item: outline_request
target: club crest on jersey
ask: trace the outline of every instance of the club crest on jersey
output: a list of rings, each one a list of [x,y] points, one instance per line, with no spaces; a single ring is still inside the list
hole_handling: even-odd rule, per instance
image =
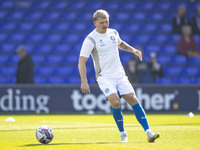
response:
[[[102,39],[100,39],[100,47],[105,46],[105,44],[104,44]]]
[[[109,91],[108,87],[107,89],[106,87],[105,92],[108,93]]]
[[[111,35],[113,36],[110,36],[110,38],[113,42],[113,43],[117,42],[115,40],[115,36]]]

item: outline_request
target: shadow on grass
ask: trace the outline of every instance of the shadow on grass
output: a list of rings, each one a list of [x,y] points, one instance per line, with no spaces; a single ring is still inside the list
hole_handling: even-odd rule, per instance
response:
[[[87,143],[58,143],[44,144],[30,144],[18,146],[19,147],[27,147],[42,146],[48,146],[63,145],[84,145],[99,144],[122,144],[119,142],[95,142],[91,143],[93,142],[89,142]]]

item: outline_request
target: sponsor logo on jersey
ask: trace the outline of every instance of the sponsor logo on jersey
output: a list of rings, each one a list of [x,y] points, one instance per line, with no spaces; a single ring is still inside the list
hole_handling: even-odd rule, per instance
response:
[[[100,39],[100,47],[105,46],[105,44],[104,44],[102,39]]]

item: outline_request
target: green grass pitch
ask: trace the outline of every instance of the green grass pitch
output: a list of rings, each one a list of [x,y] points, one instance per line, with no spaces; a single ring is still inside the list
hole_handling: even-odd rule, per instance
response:
[[[131,149],[142,150],[176,150],[174,149],[183,150],[200,150],[200,115],[196,114],[193,118],[188,117],[184,114],[180,115],[161,115],[155,114],[151,115],[147,115],[150,124],[153,131],[159,131],[161,136],[155,143],[148,143],[146,137],[145,133],[142,128],[135,119],[134,115],[128,114],[124,115],[125,129],[128,134],[129,142],[127,143],[120,143],[120,138],[118,130],[114,122],[112,115],[20,115],[12,116],[17,121],[13,123],[9,122],[5,122],[5,119],[11,116],[3,115],[0,116],[0,150],[16,150],[20,149],[25,150],[39,149],[46,150],[57,150],[61,149],[66,150],[91,150],[102,150],[106,149],[119,150]],[[46,145],[40,143],[36,140],[35,133],[36,129],[42,125],[49,125],[54,131],[54,138],[52,142]]]

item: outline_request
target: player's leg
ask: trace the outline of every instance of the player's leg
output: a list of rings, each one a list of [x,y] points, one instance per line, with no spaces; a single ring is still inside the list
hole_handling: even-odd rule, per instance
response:
[[[110,103],[112,107],[112,111],[114,119],[120,132],[121,136],[121,141],[123,142],[127,142],[127,134],[126,133],[124,129],[123,115],[121,109],[121,103],[118,93],[117,95],[116,84],[116,79],[112,78],[105,78],[101,76],[97,78],[97,81],[99,86],[101,90],[107,99]],[[126,136],[124,136],[125,134]]]
[[[156,139],[160,137],[159,133],[153,133],[149,126],[148,121],[146,117],[146,114],[144,110],[138,101],[136,96],[134,91],[134,93],[131,93],[123,95],[122,96],[129,104],[132,108],[138,121],[142,126],[147,135],[147,138],[149,142],[154,142],[155,140]]]
[[[114,119],[117,125],[120,132],[121,138],[121,142],[128,142],[128,138],[126,133],[124,129],[124,124],[123,115],[121,109],[121,102],[119,97],[117,93],[112,93],[114,94],[109,95],[107,98],[110,103],[112,107],[112,111]]]
[[[122,97],[129,103],[135,113],[135,115],[139,123],[141,124],[147,135],[148,140],[149,142],[153,142],[155,139],[159,137],[159,133],[154,134],[150,129],[146,116],[145,112],[142,107],[138,101],[134,90],[132,86],[128,80],[128,79],[125,75],[118,80],[118,86],[117,84],[118,89],[117,89]]]

